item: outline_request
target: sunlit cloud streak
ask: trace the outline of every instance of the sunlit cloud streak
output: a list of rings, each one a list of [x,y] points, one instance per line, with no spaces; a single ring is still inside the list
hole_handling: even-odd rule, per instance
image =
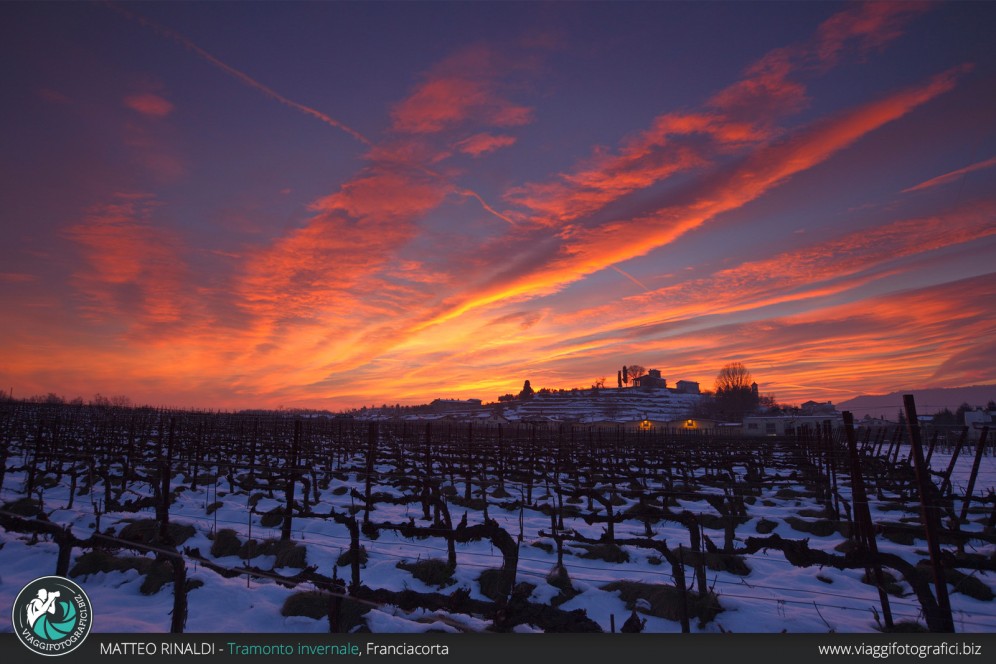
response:
[[[970,165],[928,180],[909,188],[903,190],[902,193],[910,193],[926,189],[951,183],[970,173],[996,166],[996,156],[987,160]]]
[[[393,130],[407,134],[433,134],[454,128],[470,120],[488,127],[514,127],[532,122],[533,112],[531,108],[513,102],[501,93],[502,80],[516,64],[486,45],[476,45],[460,50],[431,68],[412,92],[392,109]]]
[[[454,146],[459,151],[470,155],[474,157],[478,157],[496,150],[513,145],[517,141],[516,137],[507,135],[495,135],[482,132],[471,136],[457,142]]]
[[[507,280],[483,286],[473,296],[454,303],[425,324],[439,324],[483,306],[508,299],[532,298],[556,292],[568,284],[613,264],[640,256],[665,245],[721,214],[741,207],[797,174],[819,164],[874,130],[905,115],[917,107],[952,89],[958,80],[970,67],[960,66],[934,76],[925,83],[890,95],[815,123],[770,146],[760,148],[731,170],[721,173],[688,204],[662,208],[644,217],[610,222],[593,228],[571,227],[559,234],[562,242],[540,268]]]
[[[507,201],[529,210],[529,214],[517,213],[519,221],[557,227],[596,211],[619,198],[679,174],[709,165],[716,156],[737,152],[770,141],[785,132],[775,122],[804,109],[809,103],[805,84],[792,76],[821,73],[836,65],[848,47],[861,52],[881,47],[901,35],[904,24],[927,8],[927,3],[857,3],[824,21],[810,40],[774,50],[746,68],[743,78],[713,95],[699,111],[669,112],[656,117],[651,127],[625,140],[616,154],[600,152],[572,172],[560,174],[553,182],[524,184],[507,192]]]
[[[182,315],[184,296],[184,264],[178,253],[178,240],[170,233],[151,224],[151,217],[158,203],[153,196],[141,193],[118,193],[110,203],[95,207],[82,221],[69,227],[65,235],[81,247],[85,263],[73,276],[73,283],[85,298],[80,307],[84,316],[98,321],[126,316],[137,327],[180,321]]]
[[[839,400],[860,393],[885,393],[917,385],[992,383],[996,378],[991,362],[970,363],[985,358],[996,329],[984,303],[995,295],[993,274],[957,282],[876,297],[841,305],[821,307],[790,316],[771,317],[749,322],[706,326],[692,332],[669,335],[667,339],[632,343],[624,349],[635,356],[653,358],[667,376],[701,381],[703,388],[711,388],[719,367],[724,361],[741,360],[750,367],[764,392],[773,392],[783,402],[796,403],[814,396],[813,385],[824,386],[824,397]]]
[[[492,371],[507,367],[512,370],[525,363],[538,368],[565,358],[616,357],[629,354],[659,354],[659,348],[671,348],[676,338],[695,334],[695,330],[716,325],[736,314],[765,319],[775,307],[818,308],[831,297],[840,296],[861,300],[860,289],[876,282],[917,272],[921,267],[910,260],[953,247],[968,247],[996,233],[991,220],[996,213],[996,200],[970,202],[935,216],[909,219],[855,231],[817,244],[781,252],[716,272],[710,277],[682,281],[672,286],[631,296],[599,306],[575,306],[574,310],[540,313],[529,308],[481,324],[480,317],[464,317],[447,322],[443,330],[427,329],[404,344],[403,355],[410,359],[434,353],[434,361],[461,367],[487,364]],[[452,350],[439,357],[439,345],[432,341],[437,334],[445,335]],[[516,330],[511,324],[527,320],[529,325]]]

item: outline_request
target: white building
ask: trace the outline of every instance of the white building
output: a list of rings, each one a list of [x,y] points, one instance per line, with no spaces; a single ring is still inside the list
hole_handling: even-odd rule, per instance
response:
[[[968,441],[979,441],[983,427],[989,427],[988,442],[993,442],[996,435],[996,411],[990,411],[977,410],[973,411],[966,411],[964,415],[965,419],[965,424],[968,428]]]
[[[758,415],[744,417],[743,432],[746,436],[779,436],[794,435],[804,428],[814,431],[818,428],[824,428],[827,422],[832,429],[843,425],[843,418],[838,412],[834,414],[812,415]]]

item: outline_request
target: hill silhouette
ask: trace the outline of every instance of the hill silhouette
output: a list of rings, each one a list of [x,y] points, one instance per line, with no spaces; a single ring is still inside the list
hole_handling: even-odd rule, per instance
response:
[[[963,403],[984,407],[991,400],[996,401],[996,385],[977,385],[957,388],[930,388],[898,391],[883,395],[862,395],[837,404],[837,409],[841,411],[847,410],[852,412],[859,418],[867,414],[876,417],[883,415],[888,419],[894,419],[898,411],[902,406],[904,394],[914,394],[918,414],[932,414],[947,408],[953,411]]]

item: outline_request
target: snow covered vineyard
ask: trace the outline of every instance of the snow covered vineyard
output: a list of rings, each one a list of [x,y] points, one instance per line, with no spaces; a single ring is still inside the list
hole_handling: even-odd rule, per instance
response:
[[[95,631],[113,632],[539,631],[754,632],[861,632],[954,627],[957,632],[996,632],[996,495],[996,464],[989,449],[955,441],[923,441],[931,470],[926,497],[938,516],[939,586],[935,584],[909,445],[893,431],[856,431],[853,457],[844,431],[815,432],[788,439],[750,439],[575,427],[479,426],[181,412],[7,403],[0,405],[0,601],[9,607],[20,588],[35,577],[56,573],[76,579],[93,601]],[[857,461],[868,500],[851,477]],[[0,614],[0,630],[10,631],[9,614]]]

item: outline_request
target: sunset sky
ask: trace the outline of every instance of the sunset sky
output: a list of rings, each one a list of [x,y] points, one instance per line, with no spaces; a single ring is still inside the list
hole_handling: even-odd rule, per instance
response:
[[[670,383],[683,378],[710,388],[722,364],[741,360],[766,392],[788,404],[923,387],[954,387],[996,382],[996,3],[399,3],[4,3],[0,4],[3,98],[0,146],[0,388],[19,397],[51,392],[66,396],[126,395],[138,403],[209,408],[341,408],[474,397],[489,401],[522,387],[584,388],[628,363],[659,368]]]

